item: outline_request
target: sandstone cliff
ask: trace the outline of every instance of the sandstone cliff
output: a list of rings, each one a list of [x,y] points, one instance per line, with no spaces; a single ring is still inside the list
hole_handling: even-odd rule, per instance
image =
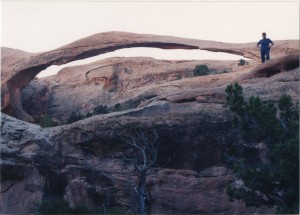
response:
[[[226,192],[226,186],[236,180],[235,176],[226,166],[226,153],[234,147],[229,144],[229,130],[232,114],[226,107],[224,90],[226,85],[237,81],[243,85],[247,99],[250,95],[258,95],[264,100],[275,100],[285,93],[298,99],[299,69],[299,41],[274,41],[276,45],[272,51],[273,59],[262,65],[258,60],[258,52],[254,43],[244,44],[230,44],[208,41],[116,32],[109,32],[91,36],[49,52],[33,54],[2,47],[2,85],[1,144],[1,213],[19,213],[28,212],[34,203],[53,196],[64,198],[72,206],[83,203],[89,206],[101,206],[108,197],[112,206],[130,207],[131,182],[135,180],[132,169],[119,158],[124,149],[124,143],[121,137],[128,137],[134,134],[134,128],[156,129],[161,139],[159,154],[159,165],[148,179],[147,185],[154,200],[152,211],[156,213],[205,213],[220,214],[237,213],[271,213],[272,209],[262,208],[246,208],[244,204],[238,201],[230,202]],[[40,71],[53,64],[60,64],[122,48],[139,46],[147,47],[198,49],[239,54],[252,59],[247,66],[238,66],[236,61],[166,61],[149,58],[111,58],[85,65],[64,68],[57,75],[40,79],[33,79]],[[64,125],[73,111],[84,116],[99,105],[106,105],[113,109],[118,103],[122,108],[115,112],[93,116],[68,125]],[[259,160],[259,146],[249,146],[241,144],[236,150],[245,155]],[[62,125],[45,129],[28,122],[39,121],[46,114]],[[205,64],[211,69],[211,75],[194,77],[193,70],[197,64]]]

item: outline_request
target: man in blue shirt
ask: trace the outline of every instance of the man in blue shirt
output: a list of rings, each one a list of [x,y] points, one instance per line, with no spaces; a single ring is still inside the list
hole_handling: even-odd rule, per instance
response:
[[[268,38],[266,38],[266,34],[265,32],[263,33],[262,34],[263,39],[261,39],[257,44],[257,46],[258,48],[260,44],[261,57],[262,63],[264,63],[266,58],[266,60],[269,60],[270,58],[270,47],[274,45],[274,43]]]

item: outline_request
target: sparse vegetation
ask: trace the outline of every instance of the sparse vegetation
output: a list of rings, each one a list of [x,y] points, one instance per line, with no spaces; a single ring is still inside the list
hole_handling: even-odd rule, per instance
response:
[[[44,128],[47,127],[53,127],[59,125],[55,122],[54,122],[50,115],[46,115],[40,119],[39,125]]]
[[[94,115],[90,112],[87,113],[85,118],[87,118],[92,116]]]
[[[93,115],[96,115],[109,113],[109,111],[107,105],[100,105],[96,107],[95,106],[93,113]]]
[[[238,66],[242,66],[247,65],[250,63],[242,59],[240,59],[238,65]]]
[[[67,121],[67,124],[70,124],[77,121],[90,117],[96,115],[105,114],[113,112],[117,112],[120,111],[137,107],[140,101],[127,101],[127,102],[122,104],[122,106],[120,103],[116,103],[113,107],[109,107],[106,105],[99,105],[94,108],[93,111],[89,112],[84,116],[82,116],[79,112],[73,111]]]
[[[85,205],[79,205],[73,208],[71,208],[67,202],[64,199],[60,198],[56,198],[48,200],[43,200],[42,202],[34,204],[34,205],[31,210],[32,214],[38,215],[47,214],[124,214],[128,213],[128,209],[123,207],[119,207],[113,206],[107,208],[103,208],[103,206],[95,207],[88,207]]]
[[[176,80],[181,80],[182,78],[183,77],[179,74],[176,75]]]
[[[208,75],[210,71],[208,67],[205,65],[196,65],[195,69],[193,71],[194,77],[199,76],[201,76]]]
[[[158,151],[159,143],[159,137],[155,129],[151,133],[144,130],[140,128],[135,130],[135,135],[123,139],[127,146],[123,155],[123,160],[134,166],[134,172],[136,176],[136,182],[132,186],[132,190],[134,191],[133,196],[132,210],[134,214],[148,214],[151,210],[153,200],[150,193],[150,190],[146,188],[147,181],[147,177],[151,172],[154,167],[157,166]]]
[[[231,111],[235,113],[233,124],[233,131],[242,138],[245,143],[249,145],[257,143],[261,143],[265,144],[269,151],[266,156],[268,161],[252,160],[241,158],[236,158],[232,159],[232,166],[238,178],[242,180],[244,184],[237,186],[234,185],[227,188],[228,195],[233,199],[239,199],[245,202],[247,206],[253,206],[257,207],[261,206],[276,207],[277,213],[294,213],[298,214],[299,210],[299,114],[298,104],[294,105],[289,95],[283,95],[279,100],[278,107],[280,112],[279,117],[277,113],[278,109],[274,102],[264,102],[258,97],[251,97],[249,101],[245,101],[242,87],[237,83],[226,87],[227,99],[227,103]]]
[[[67,121],[67,124],[71,124],[72,123],[80,120],[84,118],[80,115],[81,114],[74,112],[76,111],[73,111]]]
[[[118,112],[116,111],[121,111],[122,109],[122,107],[120,103],[118,103],[114,105],[113,111]]]
[[[116,88],[112,88],[108,91],[111,93],[115,93],[118,92],[118,89]]]
[[[82,205],[77,206],[74,208],[70,208],[69,204],[67,202],[60,198],[55,198],[57,199],[52,199],[47,201],[45,200],[39,203],[35,204],[34,208],[33,209],[33,214],[37,215],[42,214],[89,214],[90,212],[88,208],[86,206]]]

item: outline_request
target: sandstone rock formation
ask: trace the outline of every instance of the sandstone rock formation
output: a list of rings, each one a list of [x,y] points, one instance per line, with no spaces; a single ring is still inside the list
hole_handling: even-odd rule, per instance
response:
[[[226,193],[226,186],[235,180],[234,174],[224,167],[220,167],[201,171],[212,166],[224,165],[223,153],[227,150],[223,142],[225,142],[228,123],[224,119],[228,113],[220,107],[213,115],[207,113],[213,106],[202,104],[189,112],[198,110],[199,114],[195,114],[194,120],[186,120],[191,113],[179,114],[173,116],[161,114],[154,117],[143,108],[138,110],[93,117],[70,125],[44,129],[26,122],[22,122],[2,113],[1,142],[2,163],[0,172],[6,177],[2,183],[1,204],[1,213],[18,213],[24,210],[28,211],[34,201],[40,201],[48,196],[63,196],[71,205],[77,205],[83,202],[87,205],[92,206],[102,205],[108,195],[112,205],[130,207],[131,202],[129,196],[132,191],[129,183],[135,180],[132,169],[124,164],[119,156],[125,147],[119,136],[129,136],[136,124],[144,128],[153,128],[157,129],[162,140],[159,160],[161,165],[166,164],[169,158],[168,168],[157,168],[149,178],[147,184],[154,199],[152,211],[156,213],[241,213],[269,211],[265,209],[247,208],[239,202],[230,202]],[[165,109],[164,104],[159,104],[156,108],[158,113]],[[170,109],[176,109],[179,107],[170,107]],[[213,132],[218,129],[218,133]]]
[[[233,62],[201,61],[174,61],[156,60],[152,58],[111,58],[86,65],[64,68],[56,76],[33,80],[22,92],[23,104],[23,109],[35,119],[38,119],[46,113],[61,123],[64,124],[70,116],[72,112],[77,112],[84,116],[89,112],[92,112],[95,107],[99,105],[107,105],[112,109],[118,102],[123,109],[128,109],[136,107],[150,99],[162,93],[169,92],[174,89],[179,90],[194,88],[189,82],[193,76],[193,70],[197,64],[207,64],[214,73],[231,72]],[[167,84],[167,86],[161,86]]]
[[[86,65],[63,68],[56,76],[33,80],[22,92],[23,108],[36,122],[43,116],[47,114],[60,124],[65,124],[72,113],[75,112],[83,116],[94,111],[92,110],[99,105],[106,105],[112,110],[118,103],[124,109],[129,109],[148,104],[153,100],[161,100],[165,99],[171,102],[200,101],[204,102],[223,103],[225,97],[224,90],[227,84],[235,82],[248,82],[253,79],[268,77],[281,72],[291,71],[296,68],[299,61],[296,55],[289,55],[269,62],[263,65],[258,65],[253,62],[244,67],[238,66],[236,61],[174,61],[158,60],[151,58],[110,58]],[[193,70],[197,64],[206,64],[212,72],[210,76],[194,77]],[[22,118],[15,114],[14,117]],[[261,79],[261,83],[265,79]]]
[[[242,44],[233,44],[209,41],[162,36],[149,35],[118,32],[110,32],[97,34],[91,36],[74,42],[70,44],[48,52],[40,53],[27,53],[7,48],[2,48],[2,55],[4,60],[2,61],[1,86],[2,90],[1,95],[1,111],[12,115],[20,106],[20,91],[41,71],[52,65],[60,65],[72,61],[82,59],[93,56],[124,48],[137,47],[154,47],[168,49],[174,49],[178,48],[187,49],[199,49],[218,52],[224,52],[237,54],[254,59],[258,59],[258,51],[254,43]],[[299,41],[278,41],[276,46],[272,51],[272,55],[276,57],[294,53],[298,54]],[[9,61],[4,59],[11,58]],[[10,58],[12,54],[14,57]]]
[[[148,178],[147,185],[154,200],[152,207],[152,213],[194,213],[192,214],[272,213],[272,209],[264,208],[246,208],[244,204],[238,201],[230,202],[225,188],[236,179],[233,173],[226,166],[226,155],[229,150],[236,150],[242,155],[260,159],[260,145],[249,146],[242,143],[236,148],[229,143],[229,131],[232,114],[226,107],[224,90],[226,85],[237,81],[243,85],[246,99],[253,95],[258,95],[264,100],[271,100],[276,102],[280,95],[287,93],[295,99],[299,96],[298,88],[299,80],[299,41],[274,41],[276,45],[272,51],[273,59],[261,65],[258,60],[258,52],[254,43],[244,44],[230,44],[208,41],[116,32],[110,32],[93,35],[50,52],[33,54],[2,47],[2,86],[1,143],[1,194],[0,213],[18,213],[29,212],[34,202],[53,197],[63,198],[73,207],[81,203],[90,206],[102,206],[109,198],[110,206],[130,207],[132,187],[131,182],[136,181],[131,166],[123,162],[121,155],[125,147],[122,138],[134,135],[135,128],[141,127],[147,130],[156,129],[161,139],[159,151],[159,165]],[[168,61],[149,58],[111,58],[85,65],[64,68],[57,75],[40,79],[34,79],[35,75],[50,65],[56,65],[122,48],[141,47],[201,49],[239,54],[252,59],[247,66],[238,66],[236,61]],[[112,109],[118,104],[122,105],[120,110],[106,114],[93,116],[68,125],[64,125],[72,112],[77,112],[84,116],[98,105],[106,105]],[[38,121],[46,114],[62,125],[45,129],[29,122]],[[211,75],[194,77],[193,70],[197,64],[205,64],[211,69]]]

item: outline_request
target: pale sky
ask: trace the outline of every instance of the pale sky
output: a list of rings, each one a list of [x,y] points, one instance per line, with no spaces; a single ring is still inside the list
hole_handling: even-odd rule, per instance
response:
[[[294,39],[299,39],[299,2],[206,2],[150,1],[146,2],[128,1],[121,2],[69,1],[42,2],[34,1],[3,1],[1,5],[1,46],[19,49],[29,52],[37,52],[48,51],[82,38],[96,33],[110,31],[122,31],[163,35],[236,43],[251,42],[257,42],[261,37],[261,32],[267,32],[267,36],[273,40]]]

